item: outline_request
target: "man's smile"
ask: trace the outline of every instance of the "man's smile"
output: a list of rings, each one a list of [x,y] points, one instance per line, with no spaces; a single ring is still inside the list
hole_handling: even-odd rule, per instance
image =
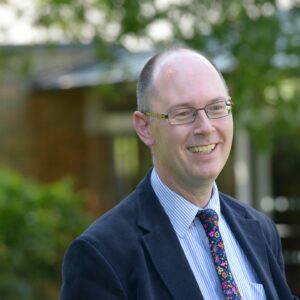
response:
[[[212,152],[215,149],[216,145],[217,144],[207,144],[209,145],[199,146],[189,147],[188,150],[194,153],[206,153],[204,154]]]

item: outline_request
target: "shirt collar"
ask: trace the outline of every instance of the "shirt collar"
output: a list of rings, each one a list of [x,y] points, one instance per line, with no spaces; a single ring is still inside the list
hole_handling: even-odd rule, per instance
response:
[[[176,232],[179,237],[183,237],[189,228],[189,227],[193,225],[193,222],[199,210],[203,210],[173,191],[165,184],[161,180],[158,175],[154,168],[151,175],[151,184],[153,188],[155,193],[169,218]],[[204,209],[209,208],[214,209],[220,217],[220,205],[218,189],[215,182],[213,185],[212,195],[207,205]]]

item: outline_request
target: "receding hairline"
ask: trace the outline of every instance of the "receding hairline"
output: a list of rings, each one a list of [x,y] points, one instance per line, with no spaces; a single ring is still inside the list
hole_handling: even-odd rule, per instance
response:
[[[200,57],[204,60],[202,61],[208,61],[206,62],[210,63],[209,59],[208,59],[203,55],[194,50],[186,48],[176,48],[178,49],[173,49],[167,50],[160,55],[156,62],[153,70],[152,79],[154,79],[161,70],[160,66],[161,67],[164,66],[164,65],[172,62],[173,58],[175,58],[180,55],[186,53],[186,54],[190,54],[194,56]]]
[[[194,55],[201,58],[205,62],[212,66],[216,70],[224,84],[225,89],[229,90],[222,74],[215,64],[214,64],[212,60],[202,53],[190,48],[182,47],[175,47],[166,49],[158,53],[151,57],[144,67],[142,71],[138,80],[137,88],[138,102],[138,108],[142,106],[145,108],[147,105],[150,109],[151,98],[159,96],[158,95],[157,87],[155,85],[155,78],[159,75],[162,70],[163,66],[169,62],[171,62],[174,57],[183,53]],[[144,81],[143,72],[148,69],[148,64],[150,64],[150,72],[147,77],[147,83],[143,82],[144,87],[141,96],[140,89],[140,81]]]

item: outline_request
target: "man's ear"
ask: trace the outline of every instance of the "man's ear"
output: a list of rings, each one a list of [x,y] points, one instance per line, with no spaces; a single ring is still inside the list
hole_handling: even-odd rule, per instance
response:
[[[149,121],[147,117],[141,112],[139,111],[135,111],[133,115],[134,126],[137,134],[142,141],[146,145],[149,147],[153,145],[154,143],[154,138],[153,138],[151,130]]]

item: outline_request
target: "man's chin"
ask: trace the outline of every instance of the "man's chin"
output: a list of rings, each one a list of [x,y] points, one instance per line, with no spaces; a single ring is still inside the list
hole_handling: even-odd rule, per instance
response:
[[[193,174],[195,175],[191,177],[191,181],[192,181],[197,185],[205,186],[206,185],[210,185],[215,181],[217,177],[216,173],[205,173],[201,172],[203,173]]]

